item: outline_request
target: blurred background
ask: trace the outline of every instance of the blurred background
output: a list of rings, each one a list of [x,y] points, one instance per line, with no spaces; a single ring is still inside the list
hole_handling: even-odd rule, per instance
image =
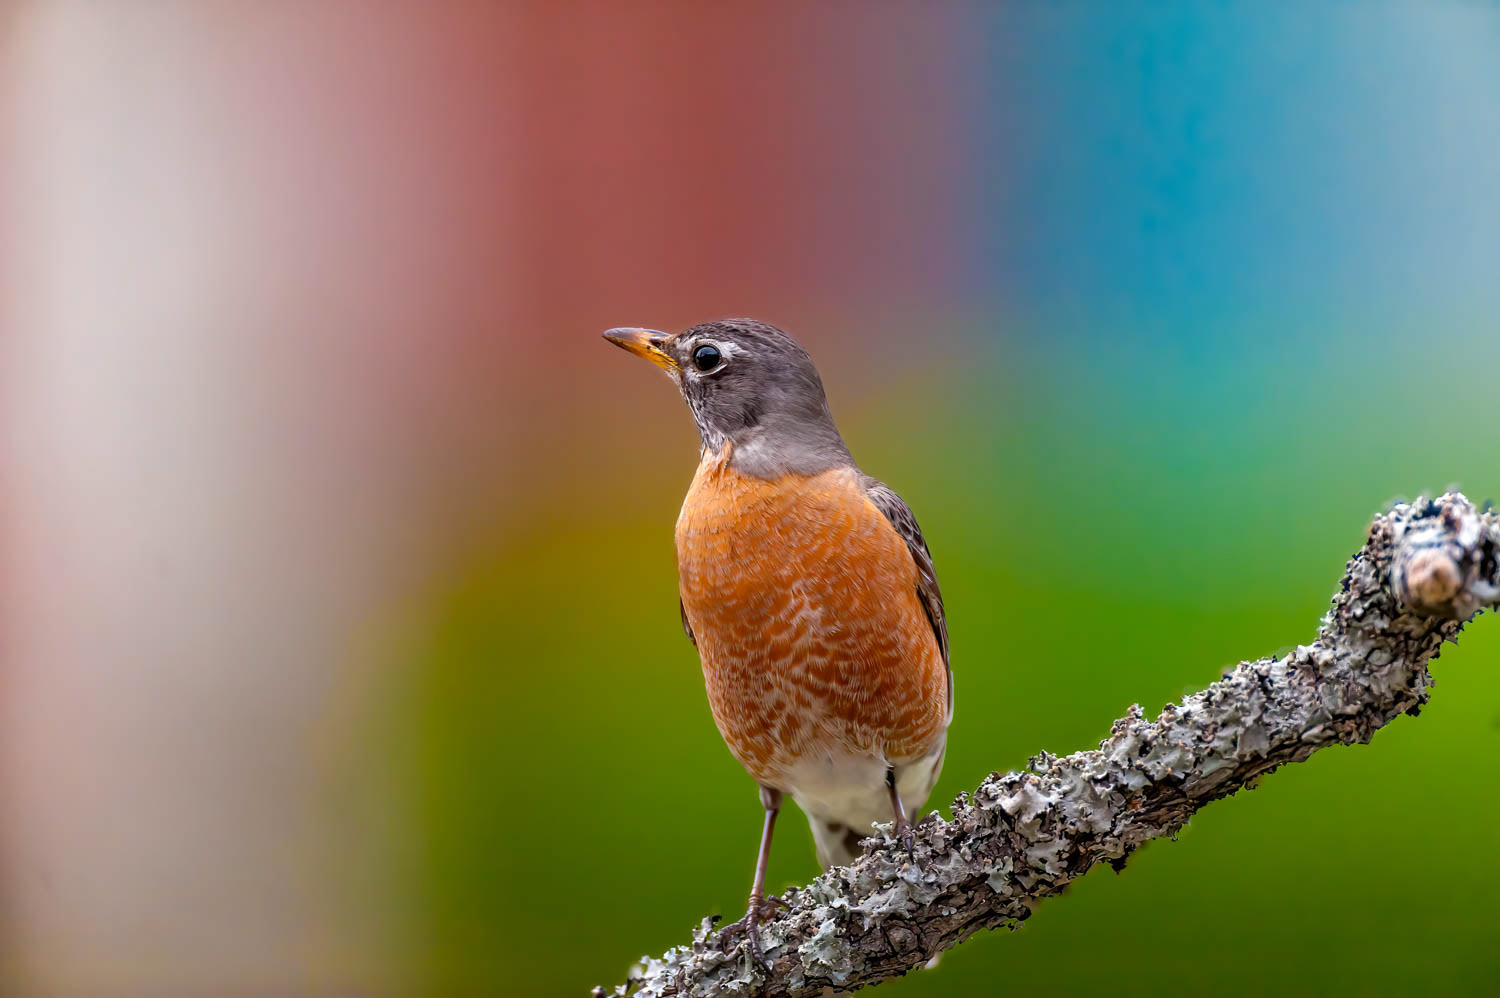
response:
[[[0,991],[21,995],[579,995],[684,938],[704,913],[741,914],[759,829],[757,793],[717,737],[676,611],[672,524],[697,457],[691,419],[665,379],[598,339],[601,329],[751,314],[783,324],[813,352],[857,460],[908,498],[929,536],[949,603],[958,706],[936,805],[1036,752],[1090,748],[1133,701],[1152,713],[1236,663],[1308,640],[1371,516],[1395,498],[1458,485],[1477,501],[1500,494],[1500,8],[1488,3],[1121,4],[735,3],[286,4],[19,2],[1,11],[0,662]],[[1433,704],[1360,749],[1332,749],[1204,812],[1177,842],[1150,845],[1121,876],[1098,870],[1015,932],[979,937],[880,994],[1149,992],[1174,979],[1220,994],[1481,992],[1500,975],[1493,761],[1500,747],[1500,627],[1483,618],[1437,664]],[[817,871],[806,825],[792,816],[777,839],[772,885],[803,883]]]

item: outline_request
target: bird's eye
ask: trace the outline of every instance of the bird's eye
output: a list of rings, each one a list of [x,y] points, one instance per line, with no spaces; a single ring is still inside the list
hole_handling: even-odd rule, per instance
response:
[[[704,372],[710,371],[717,367],[722,359],[720,350],[715,346],[708,344],[704,344],[697,347],[693,352],[692,357],[694,364],[699,371]]]

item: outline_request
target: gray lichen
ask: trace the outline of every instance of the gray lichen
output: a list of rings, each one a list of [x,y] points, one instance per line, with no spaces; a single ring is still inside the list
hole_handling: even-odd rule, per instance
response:
[[[1367,743],[1378,728],[1426,703],[1430,681],[1426,665],[1472,616],[1500,600],[1500,516],[1478,512],[1461,494],[1452,494],[1397,507],[1373,522],[1365,547],[1352,558],[1316,639],[1285,656],[1242,663],[1220,681],[1147,719],[1138,706],[1116,721],[1098,748],[1059,758],[1042,753],[1026,771],[992,775],[953,803],[951,822],[931,814],[918,825],[914,863],[887,837],[850,866],[835,869],[784,896],[790,907],[760,929],[769,975],[736,952],[724,954],[706,919],[689,943],[643,961],[644,971],[613,993],[638,996],[819,995],[826,986],[847,991],[903,974],[981,930],[1017,924],[1030,916],[1036,901],[1054,895],[1100,862],[1119,864],[1143,842],[1179,831],[1195,811],[1284,764],[1301,761],[1325,745]]]

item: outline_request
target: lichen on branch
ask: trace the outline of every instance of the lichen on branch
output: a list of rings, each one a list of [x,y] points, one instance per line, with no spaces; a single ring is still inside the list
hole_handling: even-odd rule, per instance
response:
[[[918,825],[914,859],[886,837],[853,862],[783,895],[789,906],[760,927],[767,968],[752,965],[737,948],[726,953],[705,918],[689,943],[644,961],[644,972],[613,992],[639,996],[820,995],[826,986],[845,991],[902,975],[980,930],[1023,922],[1037,904],[1102,862],[1118,865],[1144,842],[1177,832],[1201,806],[1235,792],[1283,763],[1299,762],[1326,745],[1367,743],[1375,731],[1403,713],[1415,713],[1429,696],[1428,664],[1476,613],[1500,601],[1500,516],[1478,510],[1460,493],[1398,506],[1374,520],[1363,548],[1353,556],[1316,638],[1286,655],[1241,663],[1221,680],[1148,718],[1134,706],[1097,748],[1060,758],[1041,753],[1026,771],[992,775],[954,802],[951,821],[931,814]]]

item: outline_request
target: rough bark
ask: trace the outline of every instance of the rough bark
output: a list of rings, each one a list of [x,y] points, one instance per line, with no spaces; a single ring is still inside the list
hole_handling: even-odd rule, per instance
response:
[[[1374,520],[1364,547],[1351,560],[1316,639],[1287,655],[1242,663],[1215,683],[1148,720],[1137,706],[1116,722],[1098,749],[1058,758],[1043,753],[1025,771],[992,775],[953,803],[951,822],[931,814],[918,825],[914,862],[888,838],[880,839],[850,867],[836,868],[784,897],[790,905],[760,928],[767,969],[755,967],[735,948],[724,954],[707,918],[694,933],[693,942],[644,961],[644,972],[613,993],[642,996],[819,995],[825,987],[853,989],[903,974],[979,931],[1026,920],[1038,900],[1052,896],[1102,861],[1118,865],[1143,842],[1177,832],[1201,806],[1235,792],[1282,764],[1301,761],[1325,746],[1368,742],[1375,731],[1403,713],[1416,714],[1429,695],[1428,663],[1472,616],[1500,600],[1500,517],[1452,494],[1397,507]]]

